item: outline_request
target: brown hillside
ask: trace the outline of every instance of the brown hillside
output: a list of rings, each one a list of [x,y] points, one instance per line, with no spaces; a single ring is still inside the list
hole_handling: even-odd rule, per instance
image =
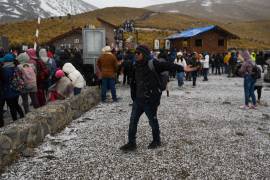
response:
[[[114,24],[120,24],[127,19],[136,19],[136,27],[142,27],[164,29],[165,32],[147,32],[139,31],[139,42],[151,45],[153,44],[153,40],[158,37],[165,37],[170,34],[165,29],[176,30],[181,30],[193,27],[198,27],[213,24],[217,24],[241,37],[241,40],[231,41],[230,47],[237,47],[257,49],[270,49],[270,21],[246,22],[237,22],[230,24],[216,23],[212,21],[201,19],[179,14],[155,13],[146,9],[121,7],[117,8],[106,8],[74,16],[71,16],[71,18],[65,17],[60,18],[58,17],[42,20],[40,28],[40,43],[44,43],[52,38],[70,30],[73,27],[82,27],[88,24],[99,26],[99,22],[95,18],[100,17]],[[7,35],[13,45],[20,44],[32,44],[34,40],[34,36],[36,27],[36,21],[24,21],[22,22],[5,24],[0,26],[0,35]]]

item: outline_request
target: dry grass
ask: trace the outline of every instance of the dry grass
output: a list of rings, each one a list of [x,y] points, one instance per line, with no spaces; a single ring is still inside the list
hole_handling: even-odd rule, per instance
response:
[[[136,27],[143,27],[164,29],[164,32],[139,32],[139,42],[152,46],[154,38],[163,38],[170,34],[165,29],[177,30],[181,30],[193,27],[198,27],[213,24],[217,24],[242,38],[239,40],[234,40],[229,43],[229,47],[234,47],[258,49],[270,49],[270,21],[244,22],[237,22],[228,24],[190,17],[185,15],[160,13],[154,13],[146,9],[132,8],[126,8],[121,7],[117,8],[107,8],[94,11],[74,16],[70,18],[66,17],[59,18],[59,17],[43,19],[40,28],[40,34],[39,43],[45,43],[52,38],[70,30],[74,27],[82,27],[88,24],[92,24],[99,27],[99,23],[96,18],[100,17],[114,24],[118,25],[127,19],[136,19]],[[12,45],[27,44],[31,45],[34,40],[36,25],[36,21],[24,21],[22,22],[5,24],[0,26],[0,35],[7,35]]]

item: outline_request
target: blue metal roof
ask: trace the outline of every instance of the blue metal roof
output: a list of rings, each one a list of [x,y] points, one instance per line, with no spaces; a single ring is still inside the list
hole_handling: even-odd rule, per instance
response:
[[[215,28],[216,27],[215,25],[211,25],[211,26],[196,28],[194,28],[178,33],[174,34],[166,38],[171,40],[173,39],[186,38],[188,38],[193,37],[200,34],[211,30]]]

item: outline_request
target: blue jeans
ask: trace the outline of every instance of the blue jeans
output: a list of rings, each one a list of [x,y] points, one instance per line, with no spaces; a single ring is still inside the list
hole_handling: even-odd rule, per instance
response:
[[[185,76],[184,72],[179,72],[178,74],[177,72],[178,86],[181,87],[184,83],[184,74]]]
[[[106,100],[106,93],[109,88],[111,91],[112,96],[113,100],[113,101],[117,101],[116,92],[115,84],[115,80],[112,78],[102,78],[102,83],[101,96],[101,100],[104,101]]]
[[[254,105],[256,105],[256,99],[254,91],[256,81],[255,79],[250,76],[252,75],[245,75],[244,78],[244,87],[245,101],[245,105],[247,105],[248,107],[249,101],[250,96],[252,99],[253,106]]]
[[[205,82],[207,79],[208,81],[208,74],[209,68],[203,68],[203,74]]]
[[[76,88],[75,86],[74,90],[74,94],[75,96],[81,93],[81,88]]]
[[[143,102],[138,101],[140,100],[135,100],[133,103],[132,110],[131,114],[129,127],[128,138],[129,143],[136,143],[136,136],[138,123],[141,115],[145,112],[146,116],[148,117],[150,126],[151,126],[152,130],[153,141],[158,142],[160,142],[160,134],[159,125],[157,117],[157,112],[158,106],[152,106]]]

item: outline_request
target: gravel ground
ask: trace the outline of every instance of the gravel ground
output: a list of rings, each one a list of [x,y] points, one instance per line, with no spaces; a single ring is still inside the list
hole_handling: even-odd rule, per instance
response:
[[[108,179],[270,179],[270,109],[267,105],[259,106],[257,110],[242,110],[238,108],[243,102],[243,80],[239,78],[233,78],[229,79],[224,76],[210,76],[209,82],[202,82],[200,77],[196,88],[191,88],[191,82],[185,82],[185,88],[181,90],[177,89],[176,82],[170,82],[170,98],[163,95],[158,114],[161,132],[162,146],[154,150],[148,150],[147,146],[152,140],[150,127],[146,115],[142,116],[139,124],[137,138],[138,149],[134,152],[124,153],[119,150],[120,146],[126,143],[129,120],[131,110],[129,92],[128,87],[118,87],[117,92],[122,98],[121,102],[100,104],[73,122],[62,132],[54,136],[47,136],[44,143],[35,149],[31,157],[24,157],[9,167],[0,177],[7,180],[18,179]],[[263,93],[263,102],[270,102],[270,87],[265,87]]]

